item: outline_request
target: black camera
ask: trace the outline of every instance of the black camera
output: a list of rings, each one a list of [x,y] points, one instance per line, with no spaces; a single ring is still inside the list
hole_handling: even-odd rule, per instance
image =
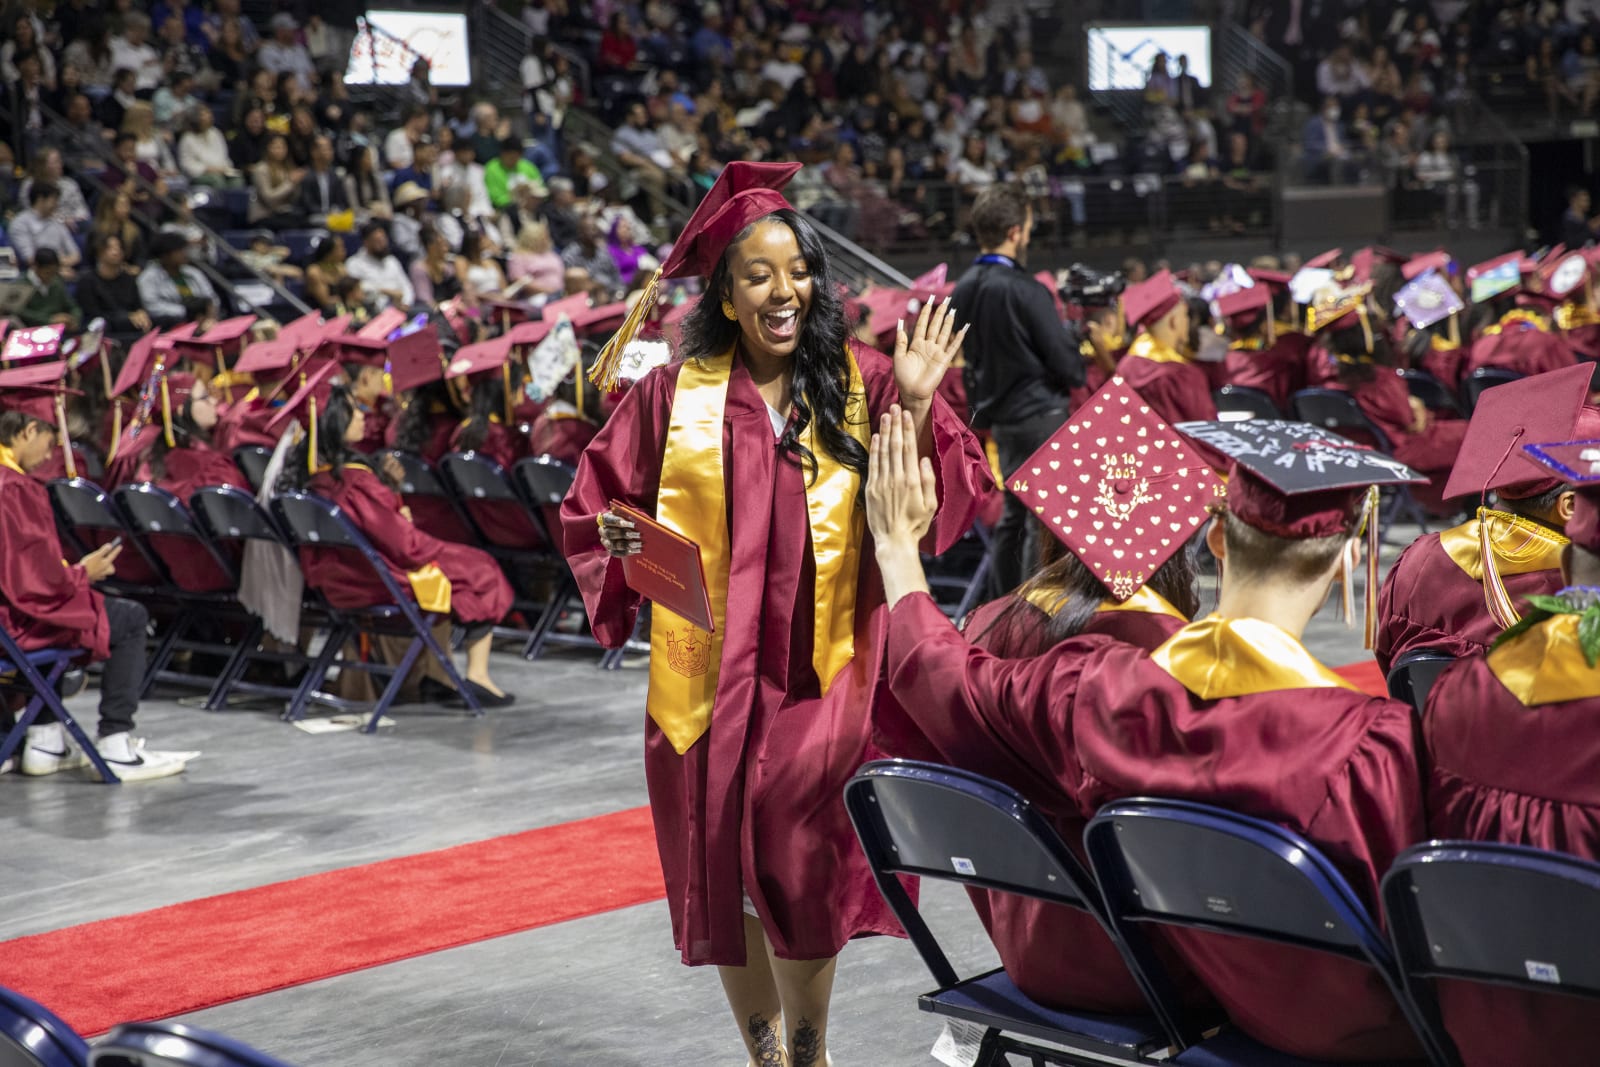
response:
[[[1126,280],[1122,272],[1100,272],[1080,263],[1075,263],[1067,270],[1065,280],[1058,286],[1061,299],[1068,305],[1088,306],[1105,306],[1114,303],[1126,286]]]

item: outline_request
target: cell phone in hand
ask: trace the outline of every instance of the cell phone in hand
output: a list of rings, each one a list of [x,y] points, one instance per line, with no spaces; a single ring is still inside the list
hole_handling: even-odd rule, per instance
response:
[[[122,535],[118,535],[105,545],[103,547],[104,550],[108,551],[116,549],[120,547],[123,541]]]

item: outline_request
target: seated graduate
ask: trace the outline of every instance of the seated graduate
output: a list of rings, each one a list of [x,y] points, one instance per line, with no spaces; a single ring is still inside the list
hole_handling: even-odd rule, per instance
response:
[[[1600,449],[1593,440],[1529,446],[1526,453],[1544,467],[1549,477],[1576,488],[1561,565],[1565,588],[1535,599],[1522,620],[1499,638],[1491,651],[1462,659],[1442,673],[1430,691],[1422,724],[1430,768],[1428,788],[1429,833],[1433,837],[1510,843],[1600,859],[1600,676],[1591,625],[1600,613]],[[1592,1002],[1560,996],[1541,996],[1448,980],[1438,987],[1442,1012],[1467,1067],[1574,1062],[1595,1038],[1595,1014]]]
[[[218,404],[207,385],[186,372],[170,372],[159,362],[146,386],[151,395],[153,409],[149,423],[129,426],[106,468],[104,483],[107,488],[150,481],[187,504],[196,489],[209,486],[229,486],[249,490],[249,482],[230,455],[214,449],[209,439],[218,422]]]
[[[1225,374],[1229,384],[1261,390],[1267,394],[1280,412],[1287,412],[1291,395],[1305,386],[1305,354],[1311,341],[1308,335],[1291,330],[1280,332],[1274,314],[1274,290],[1280,286],[1272,278],[1252,275],[1254,285],[1220,297],[1216,301],[1217,309],[1226,327],[1229,346],[1224,362]]]
[[[463,418],[455,400],[454,389],[441,377],[416,388],[407,399],[400,417],[391,423],[390,447],[414,453],[435,464],[450,451],[450,443]]]
[[[1150,652],[1189,622],[1199,606],[1191,553],[1218,485],[1203,461],[1118,378],[1113,378],[1016,471],[1007,487],[1053,535],[1059,554],[1010,595],[980,607],[966,621],[964,633],[977,646],[1006,659],[1033,657],[1080,634],[1100,634]],[[1123,959],[1096,920],[1081,911],[1012,894],[971,891],[972,900],[1013,982],[1034,1000],[1058,1008],[1120,1012],[1143,1011],[1146,1003]],[[1086,820],[1071,810],[1050,810],[1049,818],[1071,848],[1079,852]],[[945,753],[926,750],[911,738],[884,739],[895,755],[945,759]],[[961,755],[963,767],[1005,779],[1008,767],[984,762],[981,748]],[[1162,459],[1142,476],[1130,462],[1140,447]],[[1160,522],[1141,522],[1140,515],[1160,515]],[[1182,964],[1169,960],[1174,973],[1185,974]]]
[[[1433,648],[1458,657],[1486,650],[1503,630],[1517,621],[1531,596],[1553,594],[1563,583],[1558,564],[1567,540],[1562,532],[1573,506],[1573,488],[1523,456],[1522,443],[1600,437],[1600,411],[1587,405],[1591,368],[1585,364],[1526,378],[1487,390],[1479,400],[1443,494],[1446,500],[1495,493],[1494,507],[1480,506],[1473,520],[1420,538],[1407,547],[1389,570],[1379,594],[1375,657],[1385,672],[1403,654],[1419,648]]]
[[[606,395],[587,383],[585,376],[593,362],[592,357],[582,361],[559,386],[533,422],[529,435],[529,452],[533,455],[547,455],[575,467],[584,450],[604,425],[606,414],[603,404]],[[959,379],[959,375],[947,375],[946,380]]]
[[[0,567],[0,622],[24,650],[55,648],[84,649],[93,661],[103,662],[97,748],[112,770],[125,782],[178,775],[198,752],[161,752],[147,748],[131,734],[146,662],[147,610],[137,602],[102,595],[91,586],[113,574],[121,546],[111,543],[67,565],[45,486],[28,474],[46,461],[59,442],[65,447],[62,377],[68,364],[59,361],[0,372]],[[87,765],[89,761],[47,709],[28,730],[20,759],[24,775],[46,775]]]
[[[334,319],[324,324],[319,313],[313,312],[282,327],[274,339],[247,344],[234,365],[235,373],[249,374],[255,384],[252,389],[219,411],[218,423],[211,434],[213,446],[230,456],[236,448],[252,445],[274,447],[278,441],[264,429],[300,383],[312,357],[325,350],[330,351],[330,339],[343,333],[347,320]]]
[[[1406,365],[1426,371],[1453,394],[1458,392],[1462,366],[1468,351],[1462,343],[1463,320],[1467,313],[1459,268],[1447,252],[1437,251],[1413,257],[1400,268],[1407,283],[1396,293],[1394,303],[1397,317],[1395,337]]]
[[[1196,535],[1173,536],[1164,528],[1166,545],[1150,530],[1136,536],[1134,526],[1120,521],[1125,507],[1114,494],[1122,453],[1160,441],[1173,470],[1205,467],[1120,377],[1114,377],[1013,476],[1007,489],[1031,507],[1054,536],[1041,552],[1045,564],[1012,593],[976,608],[961,627],[972,643],[1005,658],[1031,657],[1077,634],[1102,633],[1151,650],[1193,618],[1200,605],[1191,550]],[[1092,467],[1089,483],[1067,478],[1065,495],[1052,490],[1063,451],[1071,451],[1077,437],[1089,441],[1104,435],[1115,440],[1079,459]],[[1135,419],[1145,434],[1119,451],[1123,427],[1107,424],[1106,411],[1126,412],[1143,410]],[[1165,498],[1166,483],[1145,481],[1145,493],[1154,504],[1179,503]],[[1174,512],[1203,516],[1206,500],[1190,501]],[[1123,549],[1129,563],[1117,563],[1112,550]],[[1109,529],[1090,529],[1097,520]]]
[[[1123,294],[1123,307],[1129,329],[1137,334],[1118,366],[1118,373],[1167,423],[1215,419],[1216,411],[1207,374],[1185,351],[1190,338],[1190,310],[1169,271],[1164,269],[1145,281],[1128,287]]]
[[[1529,376],[1573,365],[1576,356],[1552,326],[1551,313],[1562,298],[1550,289],[1566,258],[1574,259],[1579,270],[1584,269],[1581,253],[1558,253],[1540,263],[1514,253],[1470,267],[1466,275],[1475,295],[1484,289],[1483,279],[1492,286],[1505,285],[1496,295],[1498,317],[1473,340],[1462,366],[1463,378],[1480,368],[1493,367]],[[1504,283],[1489,281],[1499,275],[1505,275]],[[1564,276],[1560,281],[1565,288],[1567,280]]]
[[[1379,878],[1399,852],[1422,836],[1421,792],[1409,706],[1364,694],[1312,657],[1299,637],[1343,566],[1353,565],[1368,486],[1416,477],[1384,457],[1328,441],[1317,427],[1286,423],[1210,423],[1183,431],[1235,460],[1224,508],[1205,535],[1222,568],[1218,611],[1179,630],[1152,653],[1105,637],[1078,636],[1030,660],[1003,660],[964,643],[929,595],[915,544],[934,514],[933,475],[909,447],[903,418],[890,414],[873,442],[867,494],[868,519],[891,613],[885,670],[894,699],[874,706],[880,732],[918,731],[950,761],[1005,780],[1069,830],[1111,800],[1147,795],[1197,800],[1275,821],[1306,835],[1339,867],[1369,906],[1376,906]],[[1276,1048],[1307,1058],[1354,1060],[1419,1055],[1411,1030],[1382,980],[1366,966],[1298,949],[1173,929],[1161,933],[1244,1031]],[[1140,480],[1160,478],[1154,452],[1130,458],[1135,475],[1110,487],[1133,521],[1167,521],[1141,501]],[[1183,475],[1172,490],[1190,496],[1209,493],[1209,476]],[[1169,532],[1182,537],[1195,523],[1181,521]]]
[[[446,369],[446,377],[464,398],[467,414],[456,429],[451,440],[451,451],[475,451],[486,455],[507,470],[529,453],[528,436],[519,431],[514,419],[514,407],[521,398],[526,368],[521,359],[513,358],[513,344],[509,333],[495,339],[461,347]]]
[[[362,413],[364,430],[362,438],[353,443],[353,450],[360,455],[374,456],[386,446],[391,418],[391,387],[388,373],[389,345],[386,341],[346,336],[334,339],[351,400]]]
[[[503,707],[515,702],[489,676],[492,629],[511,609],[514,594],[502,571],[487,553],[469,546],[441,541],[418,529],[396,494],[352,449],[365,436],[364,415],[346,386],[333,383],[338,364],[324,363],[281,410],[269,430],[280,433],[296,418],[307,431],[307,437],[292,453],[283,473],[285,488],[304,488],[339,505],[388,565],[395,581],[411,587],[426,610],[445,613],[466,628],[466,681],[484,707]],[[352,608],[385,602],[388,594],[363,561],[356,563],[345,551],[303,547],[298,554],[307,583],[319,590],[335,607]]]

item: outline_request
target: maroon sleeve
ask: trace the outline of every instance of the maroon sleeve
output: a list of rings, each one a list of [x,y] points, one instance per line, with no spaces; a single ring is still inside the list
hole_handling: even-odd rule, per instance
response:
[[[415,570],[437,560],[442,543],[420,530],[400,513],[400,498],[382,483],[376,474],[364,467],[350,466],[343,470],[338,502],[377,551],[391,564],[402,571]]]
[[[0,494],[0,596],[18,617],[44,622],[60,630],[82,632],[86,647],[99,627],[102,611],[83,566],[66,565],[44,488],[22,483],[25,476],[8,474],[6,491]]]

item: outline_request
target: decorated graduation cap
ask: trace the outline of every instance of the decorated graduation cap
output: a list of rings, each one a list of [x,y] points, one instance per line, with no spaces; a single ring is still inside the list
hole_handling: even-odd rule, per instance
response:
[[[1071,550],[1119,603],[1128,600],[1170,558],[1183,548],[1204,521],[1222,486],[1213,471],[1120,377],[1114,377],[1011,476],[1007,489]]]
[[[1368,541],[1364,637],[1369,648],[1375,637],[1378,584],[1378,486],[1426,481],[1423,476],[1393,458],[1308,423],[1273,420],[1248,420],[1240,422],[1196,422],[1179,424],[1175,429],[1230,462],[1226,510],[1241,522],[1274,537],[1293,540],[1359,535],[1364,524]],[[1343,604],[1347,623],[1354,620],[1352,557],[1347,554],[1343,571]]]
[[[1537,272],[1539,292],[1552,303],[1564,302],[1572,298],[1580,289],[1588,278],[1589,270],[1589,261],[1585,253],[1578,251],[1563,251],[1558,255],[1552,255],[1541,261]]]
[[[1326,287],[1315,294],[1306,312],[1306,331],[1315,334],[1359,327],[1363,332],[1366,354],[1369,359],[1374,343],[1366,301],[1372,289],[1370,282],[1350,288]]]
[[[1401,274],[1408,282],[1430,271],[1435,271],[1442,275],[1447,275],[1453,272],[1455,262],[1449,254],[1442,249],[1414,256],[1401,264]]]
[[[528,374],[525,392],[534,402],[544,402],[555,393],[558,388],[581,364],[582,351],[571,323],[563,319],[553,324],[528,357]],[[578,394],[581,398],[583,388],[582,373],[575,375]]]
[[[1480,303],[1519,288],[1522,280],[1522,253],[1513,252],[1473,265],[1467,269],[1466,275],[1470,296],[1474,303]]]
[[[1572,485],[1576,491],[1573,513],[1566,526],[1565,533],[1570,543],[1591,553],[1600,555],[1600,435],[1591,435],[1585,439],[1546,443],[1530,443],[1523,447],[1529,459],[1551,472],[1562,481]]]
[[[1407,283],[1396,293],[1394,299],[1396,312],[1405,317],[1416,329],[1425,329],[1465,309],[1465,304],[1443,275],[1436,271],[1430,270]]]
[[[1124,317],[1132,330],[1147,329],[1178,305],[1183,300],[1183,293],[1178,287],[1170,271],[1163,269],[1144,281],[1126,288],[1122,295]]]
[[[66,328],[65,324],[56,324],[11,330],[5,337],[4,343],[0,348],[0,362],[9,367],[19,364],[52,359],[60,352]]]
[[[407,316],[404,310],[393,307],[388,307],[378,313],[356,331],[355,336],[363,339],[385,341],[391,333],[405,324]]]
[[[591,381],[605,391],[615,387],[621,353],[635,337],[654,306],[661,279],[710,275],[735,237],[756,220],[791,206],[780,191],[801,167],[798,163],[758,163],[735,161],[727,165],[686,224],[665,262],[653,273],[634,309],[626,317],[621,327],[601,351],[590,374]]]
[[[80,394],[64,385],[63,380],[70,369],[68,362],[64,361],[34,363],[24,366],[0,371],[0,410],[14,411],[56,428],[68,477],[77,477],[77,472],[67,422],[65,402],[67,396]]]

